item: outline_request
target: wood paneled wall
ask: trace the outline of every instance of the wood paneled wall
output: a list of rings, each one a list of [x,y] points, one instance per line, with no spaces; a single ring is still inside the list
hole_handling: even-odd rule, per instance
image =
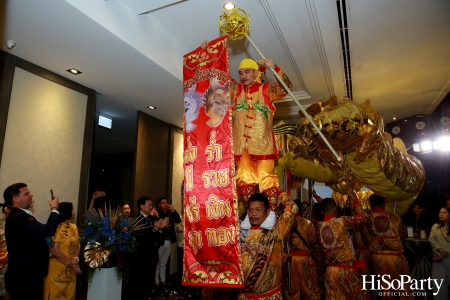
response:
[[[171,134],[172,130],[171,125],[153,117],[141,111],[137,111],[137,134],[135,158],[134,191],[134,201],[132,209],[134,215],[139,211],[136,205],[136,200],[142,196],[147,196],[151,198],[155,204],[158,198],[162,196],[170,197],[169,193],[171,186],[171,168],[172,160],[171,145],[172,141]]]

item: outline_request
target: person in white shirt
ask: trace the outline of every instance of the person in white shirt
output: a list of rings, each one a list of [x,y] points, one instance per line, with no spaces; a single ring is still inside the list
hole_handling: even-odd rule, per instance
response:
[[[440,288],[438,292],[438,288],[435,284],[433,288],[433,293],[437,293],[439,294],[434,295],[433,299],[442,299],[449,300],[450,268],[450,236],[449,232],[450,216],[450,208],[446,207],[440,209],[439,215],[440,223],[433,225],[429,238],[429,239],[434,255],[432,259],[433,264],[432,269],[432,279],[439,279],[443,280]]]

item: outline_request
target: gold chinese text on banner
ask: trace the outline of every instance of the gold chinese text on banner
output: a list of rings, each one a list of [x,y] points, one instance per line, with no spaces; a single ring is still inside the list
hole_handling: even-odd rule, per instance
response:
[[[228,53],[227,37],[223,36],[209,43],[205,49],[200,47],[184,56],[183,72],[184,76],[184,183],[185,235],[183,285],[236,288],[243,288],[240,250],[239,245],[239,223],[237,215],[237,200],[235,184],[230,108],[231,104],[229,82]]]

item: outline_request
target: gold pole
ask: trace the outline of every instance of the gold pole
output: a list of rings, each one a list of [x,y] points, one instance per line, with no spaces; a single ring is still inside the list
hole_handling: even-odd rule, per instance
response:
[[[341,161],[341,158],[329,142],[325,137],[321,131],[314,122],[310,115],[308,114],[284,82],[278,74],[273,68],[270,68],[273,74],[279,82],[291,97],[298,106],[304,115],[309,121],[311,125],[312,125],[324,142],[333,154],[336,157],[337,161]],[[245,35],[245,36],[249,42],[250,42],[262,59],[266,59],[262,53],[253,42],[250,37],[246,34]]]
[[[233,9],[224,11],[222,15],[219,18],[219,28],[222,35],[228,35],[229,39],[234,40],[245,38],[250,42],[261,58],[266,59],[262,53],[254,43],[248,35],[250,28],[250,19],[248,14],[243,10],[239,8],[235,8]],[[316,125],[311,117],[305,110],[293,94],[280,77],[272,67],[270,69],[276,78],[291,97],[298,106],[302,112],[309,121],[324,142],[333,154],[336,157],[337,161],[341,161],[341,158],[328,141],[323,134]]]

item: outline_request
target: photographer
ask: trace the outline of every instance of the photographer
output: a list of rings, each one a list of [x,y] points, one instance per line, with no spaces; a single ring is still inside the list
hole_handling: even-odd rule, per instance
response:
[[[166,267],[168,259],[169,259],[172,247],[172,243],[175,243],[177,240],[174,224],[176,223],[180,223],[181,219],[179,215],[176,211],[172,204],[168,201],[166,197],[160,197],[157,202],[159,209],[158,213],[160,218],[164,218],[169,217],[169,228],[162,229],[162,234],[164,238],[164,243],[160,245],[159,252],[159,260],[156,268],[155,279],[155,286],[158,287],[160,283],[162,286],[166,285]]]

